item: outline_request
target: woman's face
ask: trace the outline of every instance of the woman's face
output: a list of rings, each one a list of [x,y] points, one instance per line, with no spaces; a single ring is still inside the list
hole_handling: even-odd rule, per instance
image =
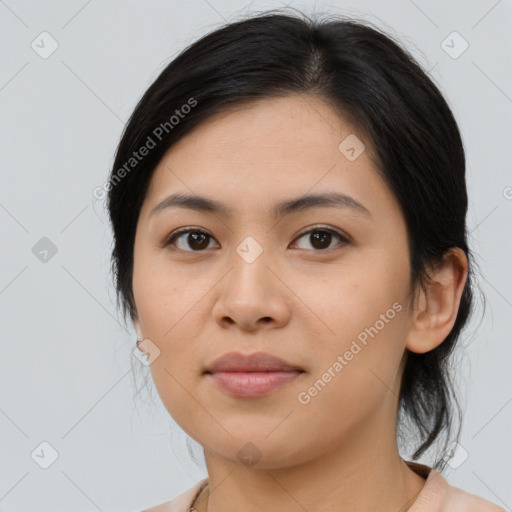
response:
[[[292,96],[263,100],[216,115],[180,140],[164,157],[154,172],[138,221],[134,252],[133,288],[137,313],[136,326],[139,334],[160,350],[150,367],[159,396],[176,422],[209,452],[237,463],[241,455],[254,453],[263,469],[299,463],[330,451],[363,432],[385,431],[391,438],[410,316],[406,308],[410,272],[405,222],[396,199],[377,173],[368,155],[369,143],[321,100],[310,97]],[[252,396],[232,393],[205,371],[217,357],[232,352],[247,354],[262,352],[276,356],[303,370],[272,391]],[[222,205],[222,210],[174,205],[151,211],[173,193],[205,199]],[[276,205],[327,193],[352,197],[344,202],[306,202],[277,212]],[[171,245],[163,245],[170,235],[186,227],[206,234],[180,234]]]

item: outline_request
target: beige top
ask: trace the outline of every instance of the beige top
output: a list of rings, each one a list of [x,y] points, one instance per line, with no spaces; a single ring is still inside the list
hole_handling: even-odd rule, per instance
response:
[[[506,512],[506,510],[480,497],[450,485],[441,473],[425,465],[409,461],[405,461],[410,468],[426,480],[424,487],[412,505],[407,512]],[[208,479],[203,479],[195,484],[194,486],[178,496],[171,501],[160,504],[142,512],[188,512],[196,498],[208,483]]]

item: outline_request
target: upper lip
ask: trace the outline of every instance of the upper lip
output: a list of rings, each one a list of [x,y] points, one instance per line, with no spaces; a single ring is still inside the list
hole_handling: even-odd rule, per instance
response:
[[[301,368],[273,355],[267,353],[259,352],[249,354],[245,354],[237,352],[232,352],[223,355],[214,360],[212,364],[206,368],[205,373],[226,372],[253,372],[257,371],[261,372],[280,371],[303,371]]]

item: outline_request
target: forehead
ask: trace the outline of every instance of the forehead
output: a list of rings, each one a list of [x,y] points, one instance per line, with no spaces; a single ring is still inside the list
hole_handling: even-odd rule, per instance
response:
[[[318,98],[296,95],[282,98],[268,98],[230,107],[210,117],[178,141],[164,156],[153,173],[145,204],[147,210],[173,192],[203,195],[219,198],[235,207],[262,208],[286,199],[314,192],[336,191],[350,195],[373,210],[383,210],[396,208],[394,197],[378,173],[369,153],[371,143],[327,104]],[[357,158],[351,160],[342,152],[346,145],[343,140],[362,144],[358,149],[366,147]]]

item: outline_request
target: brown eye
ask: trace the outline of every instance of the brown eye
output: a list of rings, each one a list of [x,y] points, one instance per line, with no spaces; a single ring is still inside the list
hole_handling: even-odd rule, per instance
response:
[[[331,244],[336,237],[341,242],[337,245],[341,245],[349,242],[346,238],[336,231],[332,229],[328,228],[316,228],[314,229],[302,234],[298,239],[305,238],[310,244],[313,249],[317,251],[326,251],[332,248]],[[302,248],[308,249],[308,247],[299,247]]]
[[[169,238],[165,244],[165,246],[173,245],[181,250],[191,252],[198,252],[208,248],[209,242],[214,238],[204,231],[196,229],[187,229],[175,233]]]
[[[199,229],[192,229],[188,228],[174,233],[163,244],[164,247],[171,246],[172,250],[178,249],[187,252],[201,252],[210,247],[210,242],[215,239],[211,235],[204,231]],[[315,252],[327,252],[339,245],[349,244],[349,240],[334,229],[321,227],[323,228],[316,228],[302,234],[297,240],[304,239],[308,240],[310,247],[298,247],[302,249],[308,249],[312,248]],[[330,245],[338,238],[338,244]]]

